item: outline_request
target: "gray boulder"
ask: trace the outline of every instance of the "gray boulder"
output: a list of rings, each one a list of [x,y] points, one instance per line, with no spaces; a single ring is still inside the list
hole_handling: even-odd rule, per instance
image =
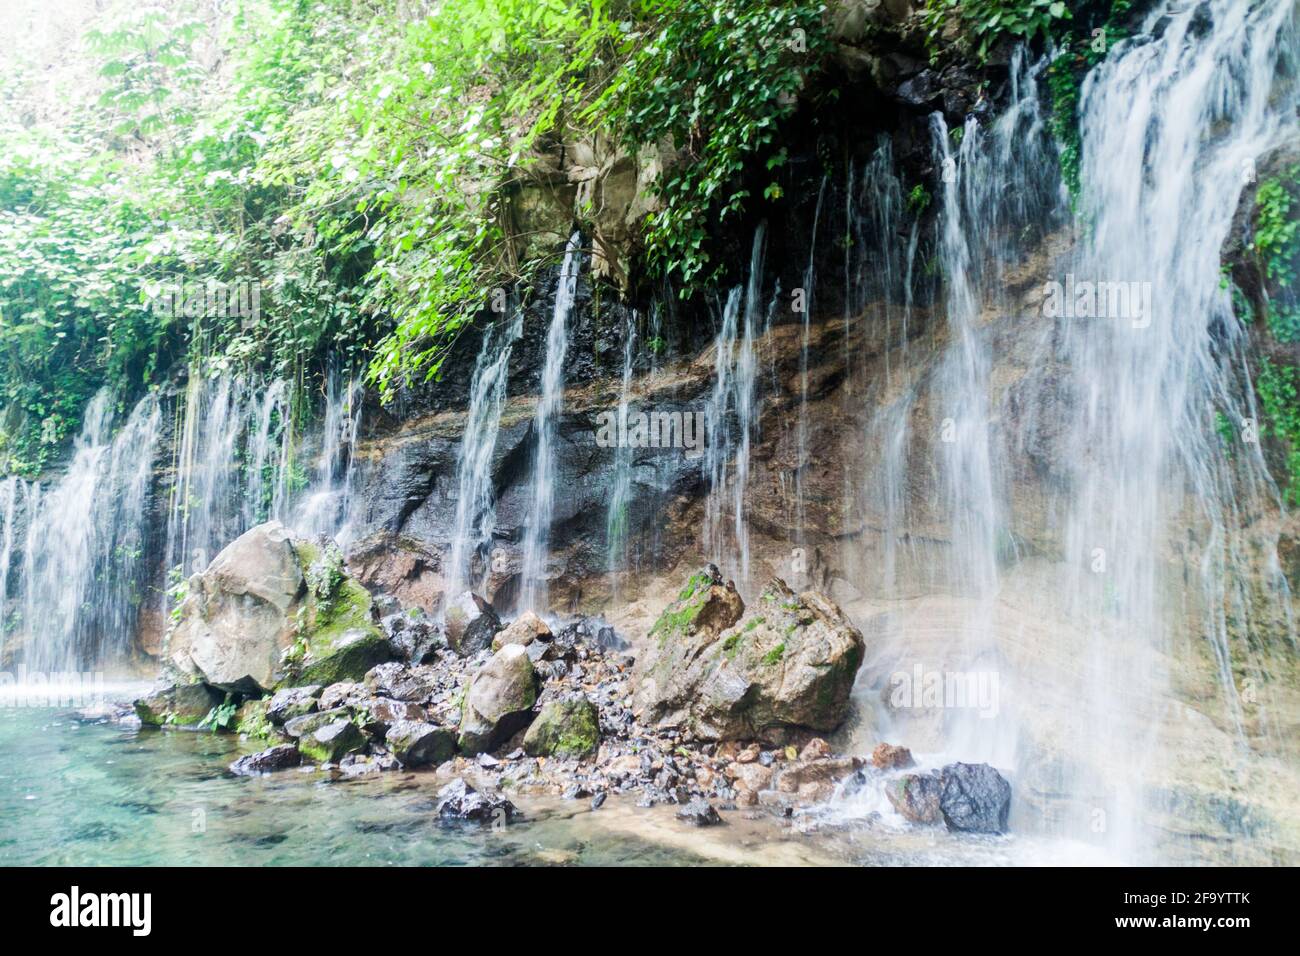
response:
[[[531,717],[531,710],[537,698],[537,678],[524,646],[510,643],[498,651],[473,677],[465,697],[460,725],[459,749],[467,756],[493,749],[525,726]]]
[[[950,830],[980,833],[1002,833],[1006,831],[1011,799],[1011,787],[998,771],[986,764],[953,763],[940,770],[941,789],[939,806],[944,822]]]
[[[511,802],[499,794],[491,792],[483,793],[470,786],[462,779],[457,778],[444,786],[438,793],[435,811],[443,821],[465,821],[486,824],[508,823],[520,817],[520,812]]]
[[[865,639],[840,608],[819,592],[806,591],[797,596],[778,578],[769,583],[756,606],[741,615],[740,597],[722,586],[707,571],[695,576],[656,624],[634,670],[634,710],[645,722],[662,727],[682,727],[702,740],[765,740],[779,744],[798,728],[827,732],[835,730],[848,715],[851,688],[865,653]]]
[[[343,567],[341,554],[332,542],[300,539],[274,520],[250,529],[221,551],[206,568],[189,579],[177,622],[165,637],[165,661],[181,673],[226,691],[258,697],[290,678],[296,685],[317,684],[325,686],[343,679],[360,679],[373,665],[392,658],[392,649],[375,622],[371,596]]]
[[[932,774],[906,774],[888,782],[885,789],[886,797],[897,812],[910,822],[924,824],[938,823],[942,819],[940,805],[944,786],[937,776]]]
[[[142,724],[149,726],[170,726],[188,728],[196,728],[213,708],[221,704],[226,696],[201,683],[166,685],[154,689],[146,696],[133,702],[134,709]]]
[[[320,685],[309,685],[301,687],[287,688],[275,693],[266,705],[265,716],[273,724],[281,726],[291,719],[316,711],[318,707],[318,702],[323,690]]]
[[[423,665],[410,666],[399,662],[388,662],[374,667],[366,674],[365,685],[372,693],[403,701],[419,701],[427,699],[438,690],[437,676],[431,667]]]
[[[677,819],[690,825],[702,827],[719,825],[723,822],[716,809],[705,799],[697,797],[680,808],[676,814]]]
[[[491,604],[474,592],[466,591],[454,598],[446,608],[444,618],[445,636],[448,646],[462,657],[470,657],[490,647],[494,637],[501,628],[501,622]]]
[[[275,685],[281,656],[295,642],[294,623],[290,614],[305,589],[301,565],[288,530],[278,522],[271,522],[251,528],[220,552],[204,571],[191,576],[179,612],[179,621],[167,637],[167,659],[185,674],[197,676],[213,686],[238,693],[259,694]]]
[[[599,712],[593,703],[583,695],[574,698],[547,702],[529,727],[523,741],[523,749],[529,756],[553,756],[563,758],[582,758],[595,754],[599,745]]]
[[[319,728],[339,720],[349,720],[352,715],[352,710],[347,707],[337,707],[327,710],[318,710],[292,718],[285,723],[283,727],[285,733],[292,738],[301,738],[310,734]]]
[[[414,767],[440,764],[451,758],[455,754],[456,736],[452,730],[421,721],[403,720],[395,723],[389,727],[386,736],[386,745],[391,753],[405,766]]]
[[[299,739],[298,748],[302,755],[320,763],[336,763],[347,754],[358,752],[366,746],[366,738],[351,720],[340,719],[319,727]]]
[[[424,721],[427,715],[425,709],[418,704],[381,697],[371,697],[350,706],[359,714],[364,731],[374,737],[383,737],[392,725],[404,721]]]

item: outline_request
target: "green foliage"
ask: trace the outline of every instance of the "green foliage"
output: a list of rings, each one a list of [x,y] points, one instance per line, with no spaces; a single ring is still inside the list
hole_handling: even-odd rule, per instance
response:
[[[1267,324],[1274,337],[1280,342],[1291,343],[1300,341],[1300,289],[1296,285],[1297,269],[1300,265],[1300,176],[1300,163],[1290,167],[1280,175],[1262,182],[1257,191],[1255,201],[1256,212],[1253,248],[1257,255],[1264,274],[1268,293]]]
[[[914,217],[919,217],[928,208],[932,201],[932,196],[923,184],[917,183],[909,193],[907,199],[908,208]]]
[[[1062,177],[1073,199],[1077,200],[1080,192],[1080,165],[1082,157],[1082,146],[1079,128],[1080,92],[1084,75],[1103,59],[1107,51],[1126,34],[1122,24],[1132,11],[1132,0],[1112,0],[1107,17],[1100,25],[1088,30],[1085,23],[1077,22],[1073,25],[1079,32],[1072,30],[1057,36],[1060,52],[1048,67],[1047,80],[1052,105],[1050,121],[1058,146]]]
[[[197,725],[202,728],[207,728],[214,732],[231,732],[234,728],[235,716],[238,709],[238,705],[229,693],[222,704],[214,706]]]
[[[1288,475],[1284,490],[1285,499],[1292,506],[1300,506],[1300,392],[1297,368],[1293,366],[1276,365],[1266,358],[1262,362],[1256,382],[1256,388],[1264,415],[1260,430],[1261,437],[1270,437],[1280,442],[1285,450]]]
[[[166,592],[167,598],[167,605],[170,609],[169,616],[172,626],[180,623],[183,613],[182,606],[188,595],[188,580],[184,574],[183,565],[177,565],[168,569],[168,584]]]
[[[955,21],[963,42],[984,60],[1000,40],[1010,37],[1028,41],[1040,36],[1050,36],[1061,28],[1062,22],[1071,18],[1071,11],[1065,0],[928,0],[923,16],[928,41],[933,49],[948,23]]]
[[[680,280],[683,294],[716,274],[708,249],[709,232],[742,210],[750,193],[738,183],[748,158],[772,145],[779,121],[794,110],[797,95],[828,44],[821,4],[772,4],[759,0],[720,3],[703,0],[663,0],[644,5],[654,20],[626,37],[624,48],[633,52],[586,115],[593,118],[620,117],[624,140],[631,149],[669,142],[685,161],[668,169],[655,187],[663,208],[651,214],[644,229],[648,263],[660,273]],[[770,172],[785,162],[783,152],[768,156],[767,167]],[[768,199],[780,197],[779,186],[771,183],[764,192]]]
[[[414,17],[404,0],[237,0],[219,11],[202,0],[140,5],[110,1],[88,22],[85,40],[98,77],[59,125],[22,126],[39,79],[0,83],[0,129],[7,143],[0,166],[0,448],[9,470],[38,474],[75,429],[87,398],[107,384],[125,405],[183,361],[197,374],[259,370],[308,386],[328,351],[354,367],[367,365],[384,398],[419,374],[437,377],[450,344],[481,311],[495,285],[529,282],[549,260],[522,258],[510,201],[524,185],[545,187],[563,145],[598,137],[633,150],[659,149],[668,170],[653,186],[660,202],[643,226],[648,267],[686,292],[715,273],[710,234],[752,201],[745,177],[763,175],[762,194],[779,199],[784,152],[773,148],[776,130],[829,48],[822,3],[740,0],[444,0]],[[252,315],[164,308],[176,286],[260,289],[260,308]]]

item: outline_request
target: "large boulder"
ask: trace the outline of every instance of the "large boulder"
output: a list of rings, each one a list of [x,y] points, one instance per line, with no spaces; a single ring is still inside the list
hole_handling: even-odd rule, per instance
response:
[[[279,522],[270,522],[250,529],[219,553],[204,571],[190,577],[179,610],[179,620],[167,638],[167,657],[182,673],[202,679],[213,686],[238,693],[259,694],[275,685],[281,657],[296,639],[292,613],[305,588],[302,568],[289,532]]]
[[[291,738],[298,739],[309,735],[319,728],[340,720],[348,720],[352,718],[353,712],[349,707],[337,707],[326,710],[315,711],[292,718],[285,723],[283,727],[284,732]]]
[[[796,595],[779,578],[769,583],[757,605],[741,616],[739,595],[721,586],[715,574],[705,573],[692,578],[678,599],[657,622],[634,670],[634,711],[646,722],[663,727],[682,727],[703,740],[785,740],[793,729],[832,731],[847,717],[851,688],[865,652],[864,638],[837,605],[815,590]]]
[[[411,767],[440,764],[451,758],[455,752],[456,738],[452,730],[421,721],[403,720],[393,724],[387,729],[386,744],[389,750],[404,766]]]
[[[135,701],[134,709],[142,724],[150,726],[171,726],[185,728],[196,728],[212,710],[223,702],[225,695],[199,682],[185,684],[167,685],[153,689],[146,696]]]
[[[314,712],[318,709],[318,701],[323,689],[320,685],[308,685],[301,687],[286,688],[276,692],[265,706],[265,716],[274,725],[281,726],[293,718]]]
[[[383,737],[392,725],[405,721],[423,722],[427,715],[423,707],[414,703],[376,696],[363,699],[350,706],[354,708],[359,716],[363,730],[372,736]]]
[[[462,657],[470,657],[490,647],[494,637],[501,628],[500,620],[491,604],[473,592],[465,591],[451,600],[446,609],[444,617],[445,636],[448,646]]]
[[[986,764],[953,763],[939,771],[922,774],[909,773],[889,781],[885,790],[886,796],[897,811],[908,820],[917,823],[937,823],[942,820],[949,830],[993,834],[1006,832],[1011,799],[1011,787],[998,771]]]
[[[943,768],[940,772],[941,787],[940,810],[945,823],[950,830],[981,833],[1001,833],[1006,831],[1011,799],[1011,785],[993,768],[987,764],[954,763]]]
[[[569,699],[549,701],[543,706],[524,737],[523,748],[526,754],[533,756],[568,758],[583,758],[595,753],[599,745],[599,714],[594,704],[583,695]]]
[[[334,542],[314,542],[296,538],[282,524],[273,521],[252,528],[221,551],[205,570],[190,577],[177,622],[166,637],[166,662],[182,674],[229,692],[259,696],[291,677],[297,683],[326,685],[342,679],[360,679],[372,666],[392,657],[391,647],[376,624],[370,594],[344,570],[341,554]]]
[[[537,677],[525,647],[517,644],[509,644],[498,651],[472,679],[465,697],[461,718],[459,747],[463,753],[471,755],[493,749],[527,724],[537,697]]]
[[[438,690],[437,672],[428,665],[409,666],[398,662],[387,662],[374,667],[366,674],[365,685],[374,694],[402,701],[416,702],[427,699]]]

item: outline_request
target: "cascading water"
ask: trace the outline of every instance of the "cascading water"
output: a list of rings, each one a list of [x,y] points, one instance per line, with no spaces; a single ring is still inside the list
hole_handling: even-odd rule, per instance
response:
[[[146,559],[145,526],[161,413],[154,395],[139,402],[115,437],[112,432],[115,410],[111,393],[101,389],[88,406],[66,476],[46,490],[34,482],[22,490],[26,524],[17,592],[19,618],[13,622],[24,668],[47,675],[70,673],[125,657],[129,648],[143,591],[143,576],[152,570]],[[15,534],[15,504],[19,494],[17,479],[11,479],[6,490],[3,571],[8,582]]]
[[[474,562],[491,538],[495,513],[492,465],[505,399],[511,353],[522,332],[523,311],[515,308],[508,323],[491,327],[485,333],[471,382],[470,399],[458,460],[456,510],[447,568],[448,585],[445,593],[455,596],[466,587],[475,585]]]
[[[628,533],[628,510],[632,489],[632,449],[629,443],[620,441],[615,449],[615,468],[606,520],[606,536],[608,544],[608,566],[611,576],[611,587],[616,603],[618,599],[618,572],[627,567]],[[636,312],[629,312],[624,328],[623,361],[619,404],[616,413],[620,436],[626,434],[633,373],[633,362],[636,339]]]
[[[182,408],[183,417],[176,449],[168,537],[168,568],[180,567],[184,577],[204,569],[219,550],[258,521],[284,517],[293,478],[293,430],[286,385],[277,381],[265,386],[256,381],[232,376],[208,378],[194,371],[190,376]]]
[[[1169,689],[1178,656],[1199,652],[1174,640],[1190,604],[1219,670],[1224,723],[1240,728],[1243,704],[1234,673],[1261,678],[1248,644],[1267,645],[1285,606],[1286,585],[1273,562],[1253,555],[1275,553],[1276,541],[1247,543],[1247,528],[1275,495],[1257,443],[1228,462],[1211,425],[1216,410],[1237,424],[1255,418],[1243,349],[1247,337],[1219,280],[1221,255],[1248,176],[1274,149],[1296,141],[1295,16],[1293,4],[1210,0],[1201,4],[1162,3],[1149,13],[1137,37],[1117,47],[1086,81],[1081,100],[1083,217],[1091,228],[1066,268],[1080,284],[1071,319],[1059,318],[1059,357],[1071,368],[1077,395],[1068,424],[1069,445],[1089,452],[1074,459],[1071,494],[1064,503],[1066,556],[1061,585],[1072,615],[1091,632],[1078,712],[1078,764],[1060,782],[1106,812],[1109,844],[1132,860],[1156,853],[1150,820],[1156,780],[1195,784],[1175,763],[1189,763],[1184,728],[1157,702]],[[1186,539],[1193,527],[1187,571],[1166,559],[1178,538]],[[1084,283],[1110,283],[1088,304]],[[1217,757],[1230,765],[1234,744],[1226,738]],[[1250,580],[1262,578],[1261,596],[1252,600]],[[1127,308],[1116,300],[1120,292],[1130,293]]]
[[[326,391],[315,477],[312,484],[294,515],[291,523],[296,532],[312,536],[323,535],[334,537],[342,547],[350,542],[350,511],[353,475],[353,447],[360,430],[363,391],[360,379],[353,377],[346,379],[335,366],[326,375]],[[259,423],[258,439],[255,443],[256,454],[260,454],[263,433]],[[270,417],[264,405],[263,417]]]
[[[754,344],[759,333],[765,234],[765,226],[759,226],[754,236],[747,285],[732,290],[724,306],[715,347],[715,373],[713,394],[706,413],[707,449],[703,466],[711,484],[706,512],[705,544],[715,563],[745,585],[749,584],[750,556],[745,500],[750,466],[750,450],[757,419],[757,358]]]
[[[521,577],[520,608],[538,611],[546,610],[547,586],[548,541],[554,508],[555,440],[559,414],[563,403],[564,367],[568,341],[568,322],[576,297],[578,275],[581,265],[580,234],[575,232],[568,241],[558,279],[553,313],[547,339],[547,350],[533,426],[536,444],[533,459],[532,504],[524,539]]]
[[[811,339],[811,316],[814,304],[814,292],[816,280],[815,267],[818,229],[822,215],[822,209],[830,178],[824,176],[819,190],[814,214],[808,262],[803,277],[801,311],[802,324],[800,358],[800,399],[796,441],[796,459],[794,473],[795,509],[795,543],[802,548],[804,544],[804,529],[806,514],[805,491],[805,471],[809,465],[808,456],[808,414],[809,358]]]

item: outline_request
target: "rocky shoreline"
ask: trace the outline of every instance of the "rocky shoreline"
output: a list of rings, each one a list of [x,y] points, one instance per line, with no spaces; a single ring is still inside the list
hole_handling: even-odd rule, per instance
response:
[[[564,797],[599,809],[610,796],[630,796],[640,808],[671,804],[683,826],[718,826],[732,812],[785,819],[875,786],[910,823],[978,833],[1006,832],[1011,786],[988,765],[956,764],[919,774],[907,749],[882,742],[870,755],[836,754],[824,738],[849,716],[852,684],[865,652],[864,638],[835,604],[814,590],[797,595],[776,578],[751,609],[711,565],[693,575],[643,639],[632,644],[599,620],[579,618],[554,626],[530,611],[506,623],[482,597],[466,591],[451,603],[441,622],[384,594],[372,597],[351,578],[332,542],[301,540],[273,522],[248,531],[193,577],[164,647],[164,680],[132,708],[143,726],[232,732],[267,747],[234,760],[229,769],[235,775],[254,776],[296,769],[350,779],[397,771],[432,773],[440,787],[434,812],[441,818],[496,825],[522,816],[509,796]]]

